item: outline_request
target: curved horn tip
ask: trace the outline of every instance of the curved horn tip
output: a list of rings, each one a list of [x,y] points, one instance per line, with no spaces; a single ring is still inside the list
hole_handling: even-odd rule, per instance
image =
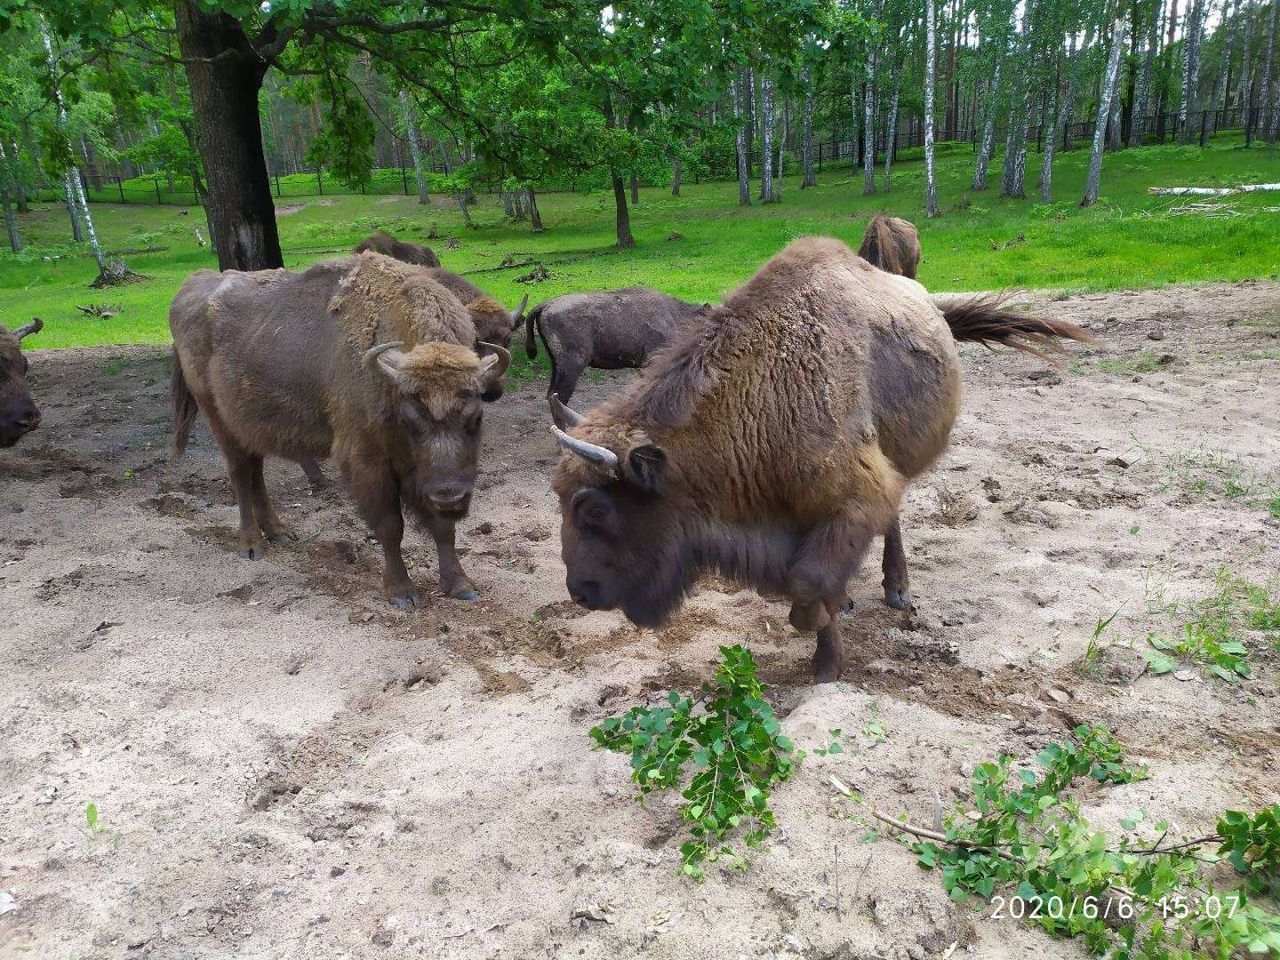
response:
[[[521,320],[529,298],[529,294],[526,292],[523,296],[519,304],[512,314],[512,318],[513,324],[517,323]]]
[[[553,419],[557,426],[562,428],[576,426],[583,422],[584,416],[561,402],[556,394],[550,393],[547,398]]]
[[[561,446],[591,463],[605,468],[609,473],[616,475],[619,463],[618,455],[607,448],[574,437],[554,425],[551,430]]]
[[[383,354],[390,350],[399,349],[404,345],[404,341],[390,341],[385,343],[375,345],[364,352],[362,362],[366,367]]]

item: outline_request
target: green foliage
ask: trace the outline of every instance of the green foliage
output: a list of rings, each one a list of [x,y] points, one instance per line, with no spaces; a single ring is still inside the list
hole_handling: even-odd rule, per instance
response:
[[[757,677],[756,665],[747,648],[737,645],[720,647],[723,658],[712,682],[704,685],[697,702],[672,691],[663,707],[635,707],[620,717],[609,717],[589,733],[599,746],[631,756],[632,778],[640,790],[638,801],[656,790],[681,790],[680,813],[689,824],[692,838],[680,846],[685,874],[701,879],[705,864],[723,856],[738,864],[742,859],[729,844],[730,836],[740,831],[745,846],[757,847],[777,824],[768,803],[771,788],[789,778],[803,755],[783,733],[771,707],[762,697],[766,688]],[[686,784],[686,765],[691,759],[694,771]]]
[[[1135,831],[1146,818],[1140,810],[1122,819],[1119,841],[1094,827],[1081,815],[1079,802],[1066,793],[1084,776],[1106,785],[1147,778],[1147,768],[1125,765],[1121,747],[1105,728],[1081,726],[1070,744],[1049,746],[1037,759],[1041,774],[1025,769],[1014,772],[1009,756],[977,766],[971,785],[976,814],[958,813],[949,820],[944,841],[924,840],[912,844],[922,868],[940,868],[943,885],[954,899],[973,893],[995,904],[997,916],[1026,917],[1058,937],[1080,937],[1092,953],[1122,960],[1186,960],[1193,957],[1229,957],[1237,950],[1263,953],[1280,949],[1280,917],[1249,901],[1247,891],[1223,891],[1215,888],[1201,865],[1214,858],[1202,848],[1216,841],[1235,867],[1247,875],[1253,892],[1274,886],[1280,849],[1275,806],[1254,816],[1227,812],[1216,836],[1164,845],[1170,826],[1161,821],[1152,825],[1160,838],[1152,845]]]

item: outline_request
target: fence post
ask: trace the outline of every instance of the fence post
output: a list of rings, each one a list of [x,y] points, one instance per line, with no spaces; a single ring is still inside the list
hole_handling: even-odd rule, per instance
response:
[[[117,183],[121,201],[122,204],[126,202],[123,187],[123,178],[117,175]]]

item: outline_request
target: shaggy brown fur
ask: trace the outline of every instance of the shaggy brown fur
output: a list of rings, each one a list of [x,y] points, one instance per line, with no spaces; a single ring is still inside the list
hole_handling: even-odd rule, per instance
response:
[[[382,230],[377,230],[353,249],[355,253],[374,252],[389,256],[407,263],[429,268],[440,268],[440,259],[428,246],[401,241]]]
[[[38,427],[41,421],[41,415],[31,396],[27,381],[28,361],[21,351],[21,340],[43,328],[43,321],[38,318],[10,333],[0,325],[0,449],[14,446],[24,435]]]
[[[443,591],[459,598],[476,597],[454,550],[454,524],[466,514],[474,482],[480,434],[481,397],[499,387],[508,357],[476,355],[472,320],[458,301],[421,269],[372,252],[321,264],[299,275],[283,270],[194,274],[179,291],[169,312],[176,360],[174,369],[175,457],[185,447],[197,409],[205,414],[226,457],[241,514],[240,553],[250,559],[262,555],[265,538],[280,542],[291,538],[268,501],[262,475],[262,457],[272,455],[298,460],[335,456],[365,518],[384,547],[386,597],[398,606],[413,606],[420,600],[401,559],[402,505],[410,507],[430,530],[437,544]],[[373,357],[370,348],[397,344]]]
[[[563,508],[562,546],[570,595],[593,610],[620,607],[636,624],[657,626],[678,608],[700,574],[713,570],[764,591],[784,593],[793,601],[792,623],[819,631],[813,671],[819,680],[834,680],[844,663],[837,615],[869,541],[895,518],[906,483],[929,467],[945,448],[960,401],[960,370],[953,331],[947,320],[968,313],[940,311],[919,283],[875,269],[838,240],[811,236],[792,243],[716,310],[687,325],[629,388],[592,411],[571,435],[612,451],[619,465],[610,471],[567,452],[554,471],[552,484]],[[1025,330],[1028,319],[1001,314],[1004,322]]]
[[[875,216],[865,231],[859,253],[867,261],[885,271],[915,279],[921,256],[921,248],[917,229],[912,222],[881,213]]]
[[[512,333],[521,323],[523,316],[523,303],[514,313],[466,279],[461,276],[444,269],[431,270],[431,276],[452,293],[465,305],[473,320],[478,340],[500,345],[505,348],[509,345]]]
[[[640,287],[632,287],[616,291],[569,294],[542,303],[526,315],[526,353],[532,359],[538,354],[535,328],[546,346],[552,368],[548,393],[556,395],[562,403],[568,403],[585,368],[614,369],[643,366],[674,334],[679,324],[711,306],[686,302],[659,292]]]

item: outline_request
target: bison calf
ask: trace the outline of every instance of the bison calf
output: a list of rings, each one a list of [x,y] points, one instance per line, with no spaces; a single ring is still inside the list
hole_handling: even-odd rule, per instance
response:
[[[838,615],[869,542],[896,517],[907,482],[928,469],[945,448],[959,406],[961,373],[955,340],[1005,343],[1033,350],[1050,345],[1055,337],[1087,338],[1072,324],[1007,313],[991,298],[967,298],[938,307],[919,283],[875,269],[838,240],[811,236],[791,243],[720,307],[684,325],[666,349],[624,390],[581,418],[552,400],[556,436],[565,449],[551,480],[562,510],[562,550],[570,597],[588,609],[620,609],[637,625],[661,626],[681,605],[701,574],[715,572],[735,581],[790,598],[793,626],[819,631],[812,672],[819,681],[835,680],[844,662]]]
[[[285,542],[292,538],[267,499],[262,469],[265,455],[298,460],[334,455],[367,523],[384,548],[384,594],[393,605],[406,609],[421,602],[402,561],[403,507],[409,507],[429,530],[437,546],[442,591],[458,599],[474,599],[477,594],[456,557],[454,524],[467,514],[476,474],[484,396],[499,395],[510,353],[484,343],[477,354],[474,328],[465,309],[424,271],[377,254],[366,253],[317,265],[299,275],[285,270],[197,272],[182,286],[169,312],[175,355],[173,387],[176,457],[184,448],[198,410],[204,413],[226,458],[240,512],[239,553],[249,559],[262,556],[266,540]]]
[[[542,303],[526,316],[526,352],[531,359],[537,356],[535,328],[546,346],[552,369],[548,393],[566,404],[575,390],[578,380],[586,368],[617,369],[642,366],[671,339],[680,324],[710,307],[689,303],[656,291],[638,287],[607,292],[568,294]]]
[[[27,382],[28,361],[21,351],[21,340],[41,330],[44,322],[37,318],[11,332],[0,326],[0,448],[13,447],[23,436],[39,427],[41,415],[31,396]]]

